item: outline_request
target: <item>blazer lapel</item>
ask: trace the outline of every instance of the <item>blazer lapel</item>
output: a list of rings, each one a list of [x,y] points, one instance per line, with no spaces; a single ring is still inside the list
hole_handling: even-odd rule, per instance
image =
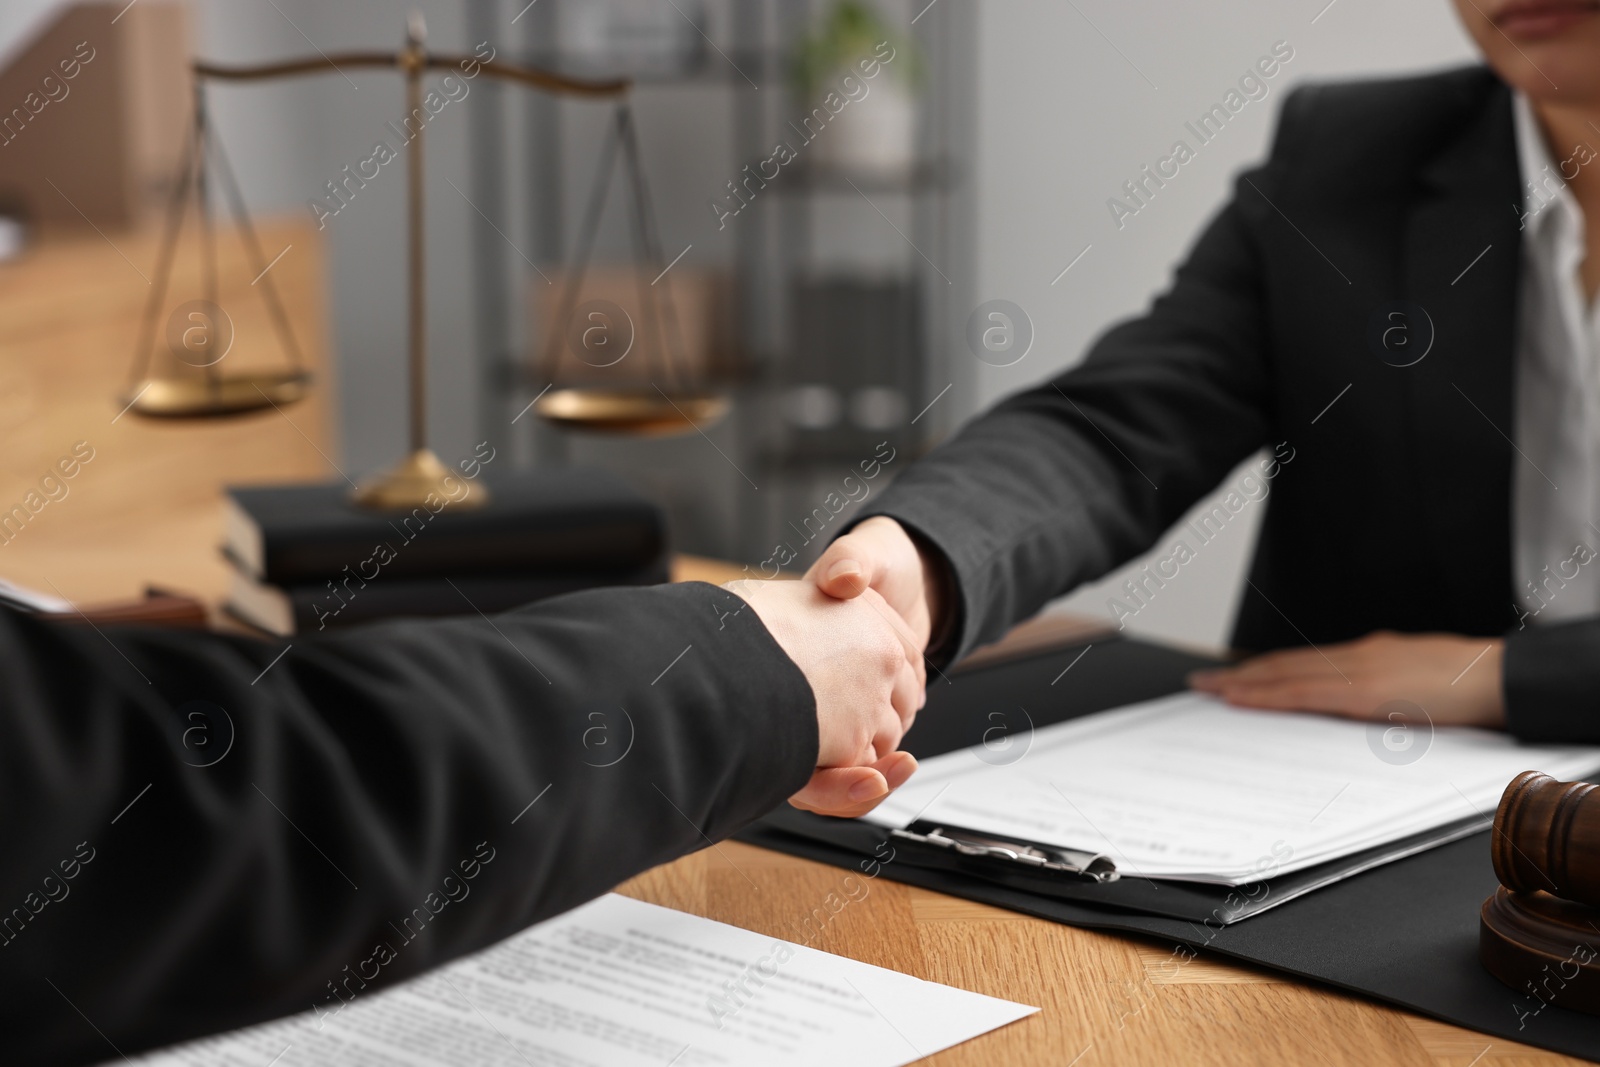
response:
[[[1516,460],[1513,392],[1521,244],[1517,209],[1521,200],[1510,91],[1496,80],[1485,89],[1476,117],[1421,173],[1417,199],[1407,221],[1403,244],[1405,297],[1427,311],[1434,330],[1433,346],[1421,363],[1394,371],[1406,375],[1418,496],[1425,511],[1423,557],[1449,610],[1438,613],[1468,632],[1498,634],[1512,624],[1511,465]]]

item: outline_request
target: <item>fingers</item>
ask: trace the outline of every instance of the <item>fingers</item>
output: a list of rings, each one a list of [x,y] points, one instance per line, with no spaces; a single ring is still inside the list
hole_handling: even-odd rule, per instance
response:
[[[877,762],[880,754],[888,755],[896,751],[905,732],[906,724],[899,710],[891,704],[886,704],[881,707],[878,715],[877,726],[870,747],[856,763],[871,765]]]
[[[1377,718],[1391,702],[1402,701],[1413,705],[1437,724],[1504,727],[1504,710],[1501,686],[1500,643],[1450,634],[1398,634],[1380,631],[1347,643],[1264,654],[1233,668],[1197,672],[1188,679],[1194,689],[1213,694],[1237,706],[1317,712],[1359,719]]]
[[[869,812],[909,779],[918,767],[915,758],[905,752],[893,752],[871,765],[846,768],[826,768],[817,770],[804,789],[791,798],[790,803],[796,808],[834,817],[853,818]]]
[[[899,641],[907,663],[915,680],[918,692],[914,710],[919,709],[925,701],[926,664],[921,645],[906,620],[875,591],[871,596],[863,601],[877,610],[884,618]]]
[[[805,576],[825,593],[839,599],[853,599],[871,586],[877,570],[875,556],[870,544],[863,538],[848,534],[829,546]]]
[[[885,776],[872,767],[864,767],[818,769],[804,788],[790,799],[790,804],[799,809],[821,814],[852,818],[857,809],[868,810],[890,792]]]
[[[1320,685],[1335,683],[1349,688],[1349,673],[1337,665],[1342,661],[1349,665],[1351,651],[1349,645],[1332,645],[1325,648],[1301,648],[1260,654],[1234,666],[1193,672],[1187,679],[1192,689],[1220,695],[1245,689],[1258,690],[1266,689],[1295,691],[1295,687],[1309,683]]]
[[[891,791],[899,788],[910,779],[918,768],[918,761],[908,752],[899,751],[891,753],[879,762],[878,768],[884,775]]]
[[[891,694],[890,704],[898,717],[902,734],[910,729],[918,712],[925,701],[925,687],[908,661],[901,661],[898,667]],[[892,751],[897,745],[882,751]]]
[[[1232,705],[1248,708],[1313,712],[1361,719],[1370,717],[1374,709],[1373,701],[1363,692],[1356,691],[1335,676],[1332,680],[1293,680],[1260,685],[1238,685],[1225,688],[1216,694]]]
[[[1365,688],[1356,686],[1335,663],[1346,651],[1345,646],[1330,646],[1326,649],[1297,649],[1263,654],[1234,667],[1195,672],[1187,679],[1192,688],[1215,695],[1233,705],[1241,707],[1326,713],[1360,718],[1370,714],[1373,703]]]
[[[1237,665],[1195,672],[1188,679],[1191,687],[1212,693],[1224,685],[1245,683],[1258,684],[1311,675],[1323,672],[1337,676],[1337,671],[1328,657],[1314,649],[1307,648],[1265,653],[1251,658]],[[1329,651],[1340,652],[1340,646],[1332,646]]]

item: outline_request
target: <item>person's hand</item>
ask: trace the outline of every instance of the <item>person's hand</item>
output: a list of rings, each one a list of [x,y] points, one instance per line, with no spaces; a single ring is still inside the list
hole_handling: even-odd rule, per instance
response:
[[[922,686],[911,664],[921,656],[903,635],[906,625],[874,591],[848,601],[829,597],[809,582],[739,580],[723,586],[750,605],[779,646],[804,673],[814,692],[819,728],[818,770],[803,791],[790,800],[798,808],[847,818],[866,813],[911,776],[917,765],[913,757],[896,749],[923,701]]]
[[[922,653],[926,650],[933,624],[941,618],[941,584],[936,562],[926,558],[904,528],[894,519],[874,515],[831,544],[806,574],[804,579],[834,598],[854,599],[868,589],[877,593],[906,625],[906,635],[917,651],[914,668],[920,685],[925,684],[926,674]]]
[[[1502,640],[1444,634],[1410,635],[1381,631],[1345,644],[1280,651],[1259,655],[1235,667],[1194,672],[1189,678],[1191,688],[1216,695],[1237,706],[1327,713],[1356,719],[1372,719],[1387,702],[1404,699],[1421,707],[1435,725],[1465,725],[1496,728],[1504,726],[1501,674]]]

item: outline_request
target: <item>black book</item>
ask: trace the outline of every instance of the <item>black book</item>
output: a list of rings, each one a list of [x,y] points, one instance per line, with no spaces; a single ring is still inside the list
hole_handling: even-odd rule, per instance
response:
[[[553,596],[604,586],[657,584],[668,579],[667,558],[663,556],[645,566],[597,571],[463,575],[422,578],[396,577],[384,574],[366,583],[350,578],[282,587],[258,582],[236,568],[226,610],[241,620],[262,630],[285,636],[398,617],[494,614]]]
[[[224,551],[253,579],[286,587],[356,576],[370,581],[380,572],[386,579],[468,575],[623,570],[654,565],[667,551],[662,510],[613,475],[598,469],[567,467],[478,479],[489,489],[489,503],[472,509],[443,499],[434,506],[401,511],[374,511],[355,506],[344,483],[228,488]]]

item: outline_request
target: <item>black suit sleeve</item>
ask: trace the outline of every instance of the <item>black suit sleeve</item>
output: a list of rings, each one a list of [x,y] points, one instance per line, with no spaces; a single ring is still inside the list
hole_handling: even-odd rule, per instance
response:
[[[1144,316],[1118,325],[1098,340],[1082,363],[1053,380],[1007,399],[907,471],[859,516],[889,515],[936,547],[950,565],[958,595],[955,635],[941,659],[953,659],[1002,635],[1011,624],[1036,612],[1046,601],[1103,574],[1146,548],[1235,465],[1270,440],[1263,289],[1257,252],[1237,200],[1210,223],[1167,291]],[[1257,195],[1240,184],[1239,200]]]
[[[1507,731],[1526,741],[1600,744],[1600,619],[1587,618],[1512,632],[1506,637],[1502,661],[1502,684]]]
[[[7,1063],[79,1064],[352,998],[499,939],[596,896],[634,874],[728,836],[802,787],[814,765],[819,742],[811,687],[741,600],[705,584],[571,595],[495,618],[396,623],[276,645],[195,632],[66,627],[0,611],[0,992]]]

